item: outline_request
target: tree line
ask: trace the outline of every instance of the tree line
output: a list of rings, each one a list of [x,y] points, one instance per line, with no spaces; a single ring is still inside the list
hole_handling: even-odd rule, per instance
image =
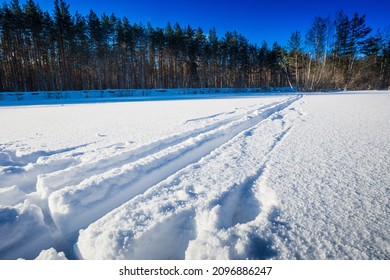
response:
[[[283,87],[288,86],[306,91],[340,89],[378,89],[387,88],[390,84],[390,40],[379,31],[372,35],[372,29],[365,24],[365,17],[356,13],[350,18],[342,11],[338,12],[334,20],[329,17],[316,17],[310,28],[303,37],[300,31],[293,32],[286,46],[281,46],[276,42],[270,47],[265,42],[260,46],[250,43],[248,39],[234,31],[225,33],[223,37],[219,37],[214,27],[207,34],[200,28],[168,23],[164,28],[132,23],[126,17],[118,18],[113,14],[109,16],[105,14],[98,16],[92,9],[88,15],[70,14],[69,5],[62,0],[55,0],[53,12],[43,11],[34,0],[28,0],[21,6],[18,0],[13,0],[0,8],[0,91],[38,91],[67,90],[165,88],[205,88],[228,87],[238,88],[255,87]]]

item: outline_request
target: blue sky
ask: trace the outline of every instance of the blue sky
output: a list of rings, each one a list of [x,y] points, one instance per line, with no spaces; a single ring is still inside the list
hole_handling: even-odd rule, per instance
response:
[[[299,29],[304,35],[309,28],[315,16],[334,16],[338,9],[342,9],[351,17],[356,10],[360,15],[366,14],[366,23],[376,31],[379,28],[383,30],[387,29],[390,33],[390,0],[293,0],[289,1],[285,0],[239,0],[235,1],[231,0],[218,1],[206,0],[189,1],[177,0],[167,0],[163,1],[153,0],[64,0],[69,4],[72,15],[76,10],[86,16],[92,8],[98,14],[104,13],[109,14],[113,13],[117,16],[122,17],[127,16],[132,24],[141,22],[145,24],[149,21],[154,26],[165,27],[169,20],[172,24],[178,22],[183,26],[190,25],[195,28],[200,27],[207,33],[210,28],[215,27],[220,38],[225,32],[235,30],[246,37],[253,43],[260,45],[264,40],[271,44],[276,40],[282,45],[286,44],[292,32]],[[54,0],[36,0],[43,10],[52,11]]]

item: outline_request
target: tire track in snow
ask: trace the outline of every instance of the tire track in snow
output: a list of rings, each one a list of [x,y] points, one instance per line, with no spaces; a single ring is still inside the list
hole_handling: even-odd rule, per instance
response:
[[[238,125],[224,130],[226,134],[221,134],[213,145],[206,145],[207,149],[195,158],[191,156],[192,161],[184,164],[179,172],[158,184],[143,194],[124,204],[89,226],[86,230],[81,232],[76,249],[77,255],[82,258],[113,259],[140,259],[157,258],[166,259],[199,258],[190,254],[191,248],[186,247],[190,240],[197,240],[192,243],[197,248],[207,240],[212,237],[224,227],[232,228],[236,225],[244,224],[257,219],[261,203],[252,197],[248,199],[256,210],[251,211],[249,217],[243,213],[248,209],[243,208],[232,211],[227,208],[224,215],[219,204],[228,205],[237,205],[240,198],[248,194],[248,190],[262,173],[269,155],[290,129],[281,123],[282,129],[274,135],[268,135],[265,139],[267,143],[260,159],[251,157],[250,160],[255,160],[255,166],[263,166],[259,169],[240,170],[240,156],[232,162],[239,166],[222,166],[218,171],[205,167],[208,161],[216,161],[225,153],[230,154],[232,149],[239,153],[246,150],[245,138],[250,138],[255,131],[262,126],[262,121],[266,120],[273,116],[298,99],[293,98],[264,110],[256,116],[249,117]],[[221,176],[230,176],[230,180],[221,189],[213,178],[213,171],[221,173],[224,168],[225,173]],[[215,219],[209,219],[204,228],[215,228],[215,233],[203,235],[200,225],[206,215],[214,215]],[[216,252],[216,248],[223,248],[227,247],[204,246],[212,252]],[[169,232],[169,238],[159,235],[160,231]],[[100,249],[98,247],[98,242],[103,240],[107,244]],[[226,256],[218,255],[218,258],[231,258],[231,253],[227,252]],[[218,162],[218,165],[225,165],[228,163]],[[198,146],[193,151],[200,151]],[[176,240],[181,240],[180,246]],[[243,161],[249,161],[244,157]],[[166,248],[175,248],[170,250]]]

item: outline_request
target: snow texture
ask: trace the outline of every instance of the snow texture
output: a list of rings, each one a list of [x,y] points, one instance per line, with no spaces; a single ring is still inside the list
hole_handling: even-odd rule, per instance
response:
[[[44,250],[39,254],[35,260],[67,260],[64,253],[62,252],[58,253],[54,248],[49,248],[51,249]]]
[[[0,119],[4,120],[0,141],[0,259],[311,259],[390,259],[389,227],[390,147],[390,94],[366,92],[358,94],[334,94],[302,96],[260,96],[214,98],[144,102],[42,105],[0,108]]]

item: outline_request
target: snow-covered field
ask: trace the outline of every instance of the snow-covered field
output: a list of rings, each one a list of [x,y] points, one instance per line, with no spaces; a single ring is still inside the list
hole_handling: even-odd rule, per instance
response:
[[[368,93],[358,94],[256,97],[137,102],[0,107],[0,259],[26,258],[31,259],[160,259],[390,259],[390,253],[390,93]]]

